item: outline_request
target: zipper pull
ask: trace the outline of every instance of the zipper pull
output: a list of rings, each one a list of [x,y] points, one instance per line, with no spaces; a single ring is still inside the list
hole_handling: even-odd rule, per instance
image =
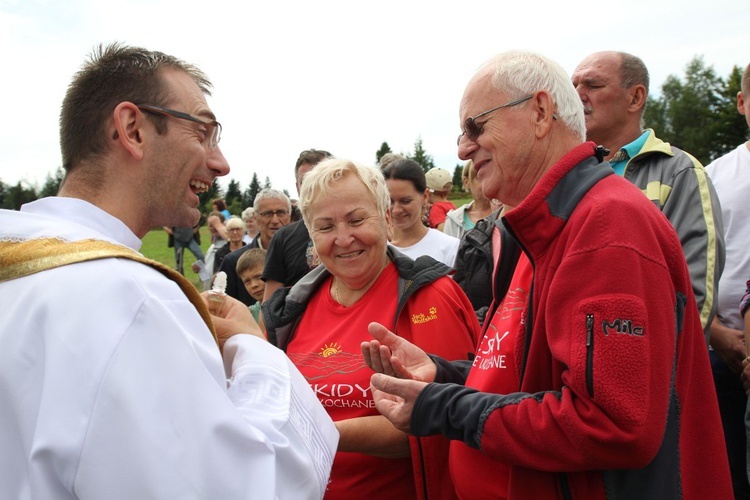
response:
[[[593,339],[593,331],[594,319],[594,315],[590,314],[586,316],[587,339],[586,344],[587,347],[590,347]]]

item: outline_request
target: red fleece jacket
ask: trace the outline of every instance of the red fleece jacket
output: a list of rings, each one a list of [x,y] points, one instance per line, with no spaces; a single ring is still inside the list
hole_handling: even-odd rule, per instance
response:
[[[511,463],[509,498],[638,498],[731,498],[732,492],[717,403],[703,334],[681,245],[670,223],[640,191],[593,158],[594,143],[584,143],[570,152],[548,171],[525,200],[505,216],[504,223],[534,265],[533,287],[526,328],[515,349],[521,383],[518,394],[486,394],[455,385],[430,384],[417,400],[412,420],[412,431],[419,435],[438,431],[480,449],[490,459]],[[442,415],[437,423],[433,413]]]

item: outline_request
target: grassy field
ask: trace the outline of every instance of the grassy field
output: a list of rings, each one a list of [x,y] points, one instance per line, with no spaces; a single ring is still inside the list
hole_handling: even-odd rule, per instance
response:
[[[160,228],[150,231],[143,239],[143,245],[140,252],[145,256],[171,267],[175,268],[174,249],[167,246],[168,235]],[[194,256],[188,251],[185,252],[185,275],[200,291],[201,285],[198,275],[191,270],[190,266],[195,260]],[[211,243],[210,234],[206,226],[201,227],[201,249],[206,252]],[[457,207],[469,202],[472,198],[451,199]]]
[[[150,230],[150,232],[143,238],[143,245],[140,252],[147,257],[162,263],[170,267],[175,268],[174,249],[167,246],[168,236],[161,228]],[[201,282],[197,274],[190,269],[190,265],[196,260],[192,253],[186,250],[185,253],[184,267],[186,278],[192,282],[200,290],[202,290]],[[211,243],[210,234],[207,227],[205,226],[201,228],[201,249],[206,252]]]

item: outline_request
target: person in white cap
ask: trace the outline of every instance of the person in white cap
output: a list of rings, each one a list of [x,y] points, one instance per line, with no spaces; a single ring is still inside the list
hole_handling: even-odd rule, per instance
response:
[[[429,226],[440,231],[443,231],[447,215],[450,210],[456,209],[456,206],[447,197],[453,186],[451,174],[447,170],[440,168],[431,168],[425,175],[427,186],[430,191],[429,201],[431,205],[428,218]]]

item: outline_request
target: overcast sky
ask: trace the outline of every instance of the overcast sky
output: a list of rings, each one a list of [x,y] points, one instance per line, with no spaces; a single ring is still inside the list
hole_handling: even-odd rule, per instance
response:
[[[113,2],[98,0],[0,0],[0,94],[3,98],[0,140],[0,181],[14,185],[21,180],[38,187],[61,165],[58,132],[59,107],[70,79],[95,44],[119,41],[165,52],[202,67],[214,84],[214,97],[208,101],[224,128],[221,147],[233,170],[219,182],[225,187],[232,177],[246,189],[254,172],[296,197],[292,167],[301,149],[325,149],[337,156],[372,164],[383,140],[396,152],[410,152],[419,136],[437,166],[453,170],[457,162],[455,139],[459,131],[458,105],[465,85],[479,64],[496,53],[510,49],[531,49],[553,58],[570,73],[584,56],[599,50],[623,50],[642,57],[651,72],[653,96],[670,73],[681,77],[688,62],[698,54],[724,78],[735,64],[742,67],[750,62],[750,14],[745,0],[621,1],[576,2],[544,1],[531,2],[422,0],[336,1],[273,0],[264,2],[145,0]]]

